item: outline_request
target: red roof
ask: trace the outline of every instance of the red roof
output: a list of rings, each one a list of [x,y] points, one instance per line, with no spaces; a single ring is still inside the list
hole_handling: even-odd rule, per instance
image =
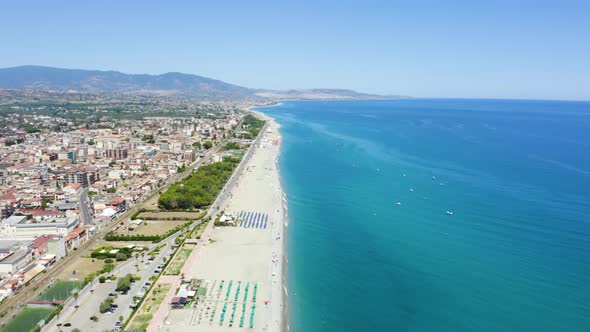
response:
[[[125,202],[125,199],[121,197],[117,197],[119,198],[115,198],[110,201],[109,205],[117,205],[122,203]]]
[[[78,227],[75,229],[66,236],[65,241],[69,241],[76,238],[80,237],[81,235],[85,233],[86,229],[83,227]]]
[[[4,194],[0,196],[0,200],[7,200],[16,201],[16,197],[14,194],[16,190],[17,189],[13,189],[15,188],[7,190]]]
[[[33,240],[32,244],[33,246],[33,248],[38,248],[44,245],[53,238],[53,235],[41,235]]]

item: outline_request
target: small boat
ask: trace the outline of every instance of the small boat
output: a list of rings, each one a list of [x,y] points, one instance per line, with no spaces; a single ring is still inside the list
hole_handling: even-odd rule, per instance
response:
[[[435,180],[437,178],[434,176],[432,176],[432,179]]]
[[[401,205],[401,202],[397,202],[396,205],[399,205],[397,206]]]
[[[446,211],[446,214],[449,215],[453,215],[453,212],[451,211]]]
[[[412,188],[410,188],[409,191],[412,192],[415,190]]]
[[[406,177],[406,174],[403,174],[403,177]]]

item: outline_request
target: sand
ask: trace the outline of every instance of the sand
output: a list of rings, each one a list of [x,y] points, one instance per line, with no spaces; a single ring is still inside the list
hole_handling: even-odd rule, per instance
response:
[[[260,331],[280,331],[283,327],[284,306],[283,285],[283,195],[276,161],[279,153],[279,141],[278,126],[272,119],[265,117],[269,123],[257,145],[253,148],[251,158],[245,161],[244,168],[237,179],[235,186],[226,189],[230,191],[228,197],[222,204],[220,210],[224,210],[226,214],[236,214],[245,211],[268,214],[267,228],[223,227],[212,227],[202,239],[210,239],[204,243],[199,244],[183,268],[184,279],[205,279],[208,291],[204,301],[200,301],[200,305],[182,309],[170,309],[165,318],[163,324],[158,324],[158,331],[222,331],[241,329]],[[224,304],[227,310],[223,321],[221,314]],[[255,302],[253,297],[255,286],[257,294]],[[232,324],[230,318],[233,312],[235,316]],[[239,319],[244,316],[242,328]],[[245,294],[246,284],[250,292]],[[238,284],[241,289],[236,296]],[[232,309],[235,302],[237,309]],[[229,287],[230,280],[234,286]]]

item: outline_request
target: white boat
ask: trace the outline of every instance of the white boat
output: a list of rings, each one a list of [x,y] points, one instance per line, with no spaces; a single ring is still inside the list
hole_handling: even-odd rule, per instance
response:
[[[412,188],[410,188],[409,191],[412,192],[415,190]]]
[[[401,202],[397,202],[396,205],[401,205]]]
[[[453,215],[453,212],[451,211],[446,211],[446,214],[449,215]]]

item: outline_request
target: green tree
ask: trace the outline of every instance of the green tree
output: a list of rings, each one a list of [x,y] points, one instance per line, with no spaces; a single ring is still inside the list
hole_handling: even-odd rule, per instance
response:
[[[129,289],[131,285],[131,281],[133,278],[134,277],[130,274],[127,274],[126,276],[119,278],[117,285],[117,290],[119,290],[124,291]]]
[[[116,254],[116,260],[119,261],[124,261],[128,259],[127,253],[126,255],[124,252],[119,252],[117,253]]]
[[[209,149],[213,146],[213,142],[211,141],[206,141],[203,145],[203,146],[205,149]]]
[[[108,311],[111,307],[113,303],[113,300],[110,298],[106,298],[99,306],[99,311],[100,313],[104,313]]]
[[[195,142],[191,145],[194,147],[198,149],[201,149],[202,146],[200,142]]]

